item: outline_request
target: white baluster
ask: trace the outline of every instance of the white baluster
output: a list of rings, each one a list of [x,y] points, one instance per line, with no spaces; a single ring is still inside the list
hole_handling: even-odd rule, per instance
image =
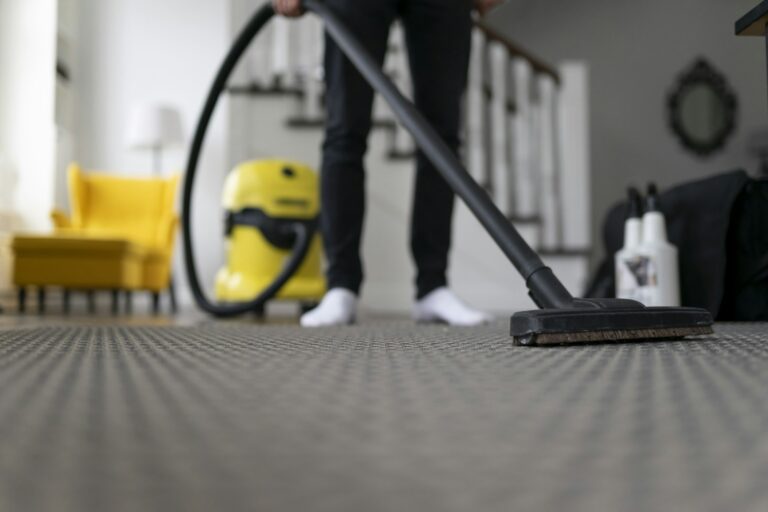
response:
[[[489,45],[491,84],[492,95],[490,104],[491,112],[492,175],[493,197],[496,204],[502,212],[508,215],[512,215],[512,185],[509,156],[508,118],[507,111],[508,100],[507,87],[509,57],[505,46],[492,41]]]
[[[558,127],[560,199],[564,214],[562,246],[570,248],[587,248],[591,246],[591,216],[590,207],[591,201],[590,180],[591,174],[590,151],[588,66],[581,62],[567,62],[559,66],[559,73],[561,77],[561,84],[558,93]]]
[[[557,171],[556,120],[556,85],[554,79],[549,75],[542,74],[536,78],[536,82],[540,119],[538,125],[538,156],[541,197],[541,205],[542,233],[541,240],[542,248],[552,250],[559,249],[562,241],[562,220],[559,187]]]
[[[292,61],[293,53],[292,47],[293,43],[292,33],[294,25],[291,20],[277,15],[272,22],[273,28],[272,65],[272,74],[279,80],[282,87],[290,88],[296,86],[296,80],[294,64]]]
[[[251,83],[261,87],[269,87],[275,82],[274,70],[272,63],[274,53],[273,49],[274,39],[274,26],[270,23],[264,29],[264,33],[257,43],[250,46],[246,58],[246,64],[248,80]]]
[[[409,132],[398,122],[394,133],[393,144],[393,148],[396,153],[403,155],[411,154],[415,149],[413,140]]]
[[[322,96],[323,88],[323,69],[322,65],[323,43],[323,26],[318,18],[310,16],[305,16],[300,23],[298,36],[301,50],[298,56],[299,68],[302,79],[303,92],[302,117],[311,120],[320,119],[323,114]]]
[[[531,90],[532,69],[529,62],[521,58],[514,58],[511,64],[511,71],[514,88],[514,95],[515,113],[512,119],[512,133],[515,201],[515,215],[524,218],[529,218],[536,215],[535,179],[535,139],[533,133],[536,122]]]
[[[412,85],[410,74],[404,34],[402,27],[398,22],[393,26],[393,36],[390,44],[393,50],[391,56],[391,70],[394,77],[394,81],[397,86],[407,98],[412,98]],[[397,122],[393,138],[393,148],[396,153],[403,154],[408,154],[414,151],[414,143],[410,134],[399,122]],[[394,119],[394,116],[389,111],[389,115]]]
[[[486,110],[484,94],[485,52],[486,46],[485,35],[480,29],[474,29],[472,37],[472,44],[467,91],[467,114],[466,118],[467,142],[467,157],[469,170],[475,180],[484,185],[488,184],[485,138],[485,118]]]
[[[391,77],[397,72],[396,67],[396,58],[399,53],[400,33],[399,23],[394,23],[391,28],[387,45],[388,48],[385,57],[383,68],[384,72]],[[377,121],[390,120],[394,120],[394,117],[387,103],[377,92],[374,97],[373,112],[373,119]]]
[[[530,136],[530,168],[529,181],[521,183],[527,199],[526,204],[522,205],[520,216],[525,218],[532,217],[539,219],[541,228],[536,231],[535,247],[541,247],[543,232],[541,221],[541,198],[540,194],[541,166],[540,158],[541,154],[541,142],[540,138],[542,119],[542,111],[535,85],[535,76],[531,77],[531,98],[529,132]]]

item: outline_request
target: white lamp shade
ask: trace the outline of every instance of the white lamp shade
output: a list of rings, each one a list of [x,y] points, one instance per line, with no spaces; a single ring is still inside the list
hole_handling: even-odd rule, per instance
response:
[[[164,148],[183,144],[183,138],[181,122],[181,117],[177,109],[165,106],[155,105],[137,105],[132,109],[126,138],[127,146],[131,149],[141,149]]]

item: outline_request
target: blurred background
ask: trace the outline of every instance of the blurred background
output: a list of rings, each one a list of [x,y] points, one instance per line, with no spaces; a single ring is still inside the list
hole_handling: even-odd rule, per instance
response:
[[[601,255],[600,226],[609,207],[623,198],[626,186],[654,181],[663,187],[737,168],[759,174],[766,130],[764,46],[758,39],[734,37],[734,21],[754,5],[754,0],[580,0],[510,0],[476,27],[467,99],[464,158],[468,168],[574,292],[580,293]],[[190,135],[215,71],[232,40],[261,0],[0,0],[0,293],[7,304],[14,299],[9,242],[12,232],[49,232],[51,209],[70,210],[66,169],[70,162],[78,161],[84,169],[133,176],[162,176],[184,169]],[[301,160],[317,169],[322,138],[322,32],[316,21],[307,17],[297,22],[280,21],[248,51],[218,108],[204,149],[194,217],[199,267],[209,286],[225,258],[220,188],[227,174],[239,161],[276,156]],[[410,309],[413,272],[407,247],[413,156],[412,143],[380,101],[369,151],[367,231],[364,246],[367,275],[362,306],[376,312],[401,313]],[[476,306],[501,313],[530,306],[522,281],[463,206],[457,213],[451,280],[458,293]],[[386,69],[399,85],[408,92],[408,72],[399,29],[394,27]],[[715,86],[689,98],[677,96],[687,75],[702,68]],[[180,303],[191,305],[177,249],[174,264]]]

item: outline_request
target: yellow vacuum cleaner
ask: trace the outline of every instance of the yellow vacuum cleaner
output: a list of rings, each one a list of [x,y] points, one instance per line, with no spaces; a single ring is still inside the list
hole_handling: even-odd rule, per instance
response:
[[[290,255],[297,238],[294,228],[296,224],[303,224],[308,232],[313,232],[308,249],[296,271],[273,298],[299,301],[305,310],[315,305],[323,295],[326,287],[321,268],[321,239],[315,228],[320,209],[317,173],[302,163],[283,160],[261,160],[239,164],[228,176],[224,184],[223,205],[226,211],[225,228],[227,239],[227,265],[219,271],[216,277],[215,294],[220,303],[229,304],[246,303],[259,296],[279,275]],[[263,306],[252,310],[263,313]]]

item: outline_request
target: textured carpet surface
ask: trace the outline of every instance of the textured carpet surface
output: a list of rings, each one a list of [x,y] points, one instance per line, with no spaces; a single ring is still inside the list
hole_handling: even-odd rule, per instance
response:
[[[504,324],[472,329],[415,326],[408,323],[383,323],[340,329],[305,331],[292,327],[213,323],[192,327],[49,327],[0,330],[0,511],[240,510],[278,511],[624,511],[768,511],[768,325],[719,326],[716,335],[688,342],[536,349],[512,347]]]

